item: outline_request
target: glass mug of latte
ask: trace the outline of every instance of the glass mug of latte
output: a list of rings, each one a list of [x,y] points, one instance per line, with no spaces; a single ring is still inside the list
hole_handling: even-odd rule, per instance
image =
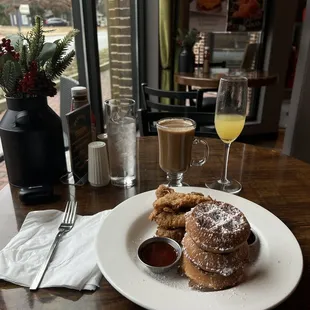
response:
[[[206,141],[194,138],[196,124],[194,120],[187,118],[177,117],[175,118],[165,118],[158,121],[156,125],[157,126],[159,146],[159,164],[161,169],[167,173],[168,186],[187,186],[188,184],[182,182],[184,173],[187,171],[190,166],[202,166],[207,161],[209,154],[209,148]],[[192,159],[192,145],[202,144],[204,147],[204,153],[203,158],[196,160]]]

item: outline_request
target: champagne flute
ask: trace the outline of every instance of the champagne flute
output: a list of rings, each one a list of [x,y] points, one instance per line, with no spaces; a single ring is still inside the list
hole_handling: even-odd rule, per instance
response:
[[[231,143],[240,135],[244,127],[247,108],[247,93],[248,83],[247,78],[239,76],[226,76],[228,77],[221,78],[216,102],[215,121],[215,127],[218,135],[225,145],[224,164],[221,178],[215,181],[211,184],[205,184],[207,187],[235,194],[241,191],[242,186],[237,180],[229,180],[227,177],[228,160]]]

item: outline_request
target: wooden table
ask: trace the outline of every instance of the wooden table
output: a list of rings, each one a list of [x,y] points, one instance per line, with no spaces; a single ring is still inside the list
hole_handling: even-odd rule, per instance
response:
[[[275,309],[309,309],[310,265],[310,165],[289,157],[282,155],[275,151],[234,142],[232,146],[229,167],[229,175],[239,180],[243,185],[243,189],[240,195],[259,204],[269,210],[281,219],[292,231],[300,243],[304,257],[304,272],[300,283],[294,293],[282,304]],[[106,280],[102,279],[101,288],[94,292],[88,292],[84,293],[66,289],[41,289],[34,293],[27,288],[19,287],[0,280],[0,309],[38,309],[42,310],[49,309],[55,310],[60,309],[88,310],[101,309],[117,310],[122,309],[141,309],[119,294]],[[165,181],[165,174],[159,169],[158,162],[157,137],[143,137],[138,140],[138,154],[137,168],[138,182],[136,186],[129,189],[125,189],[109,186],[102,188],[93,188],[88,185],[71,190],[71,195],[75,195],[78,205],[78,214],[93,214],[99,211],[112,208],[124,200],[139,193],[156,188],[160,184]],[[16,189],[6,186],[0,193],[0,249],[2,249],[19,230],[26,215],[29,211],[46,209],[64,209],[64,203],[69,197],[68,188],[63,186],[56,189],[61,196],[61,201],[48,205],[32,207],[24,206],[18,201]],[[194,186],[204,186],[204,182],[220,174],[223,161],[223,146],[220,140],[208,139],[211,150],[209,162],[202,168],[196,167],[191,168],[186,174],[185,181]]]
[[[193,73],[181,73],[175,74],[175,82],[181,85],[201,87],[202,88],[218,88],[219,82],[221,77],[228,75],[237,75],[244,76],[248,78],[248,87],[252,87],[254,88],[266,86],[274,84],[277,82],[277,75],[271,74],[267,72],[259,71],[246,71],[238,69],[218,68],[211,68],[209,73],[205,74],[203,73],[201,67]]]

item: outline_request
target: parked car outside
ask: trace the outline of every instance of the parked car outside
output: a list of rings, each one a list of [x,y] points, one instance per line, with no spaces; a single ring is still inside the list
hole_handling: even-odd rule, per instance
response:
[[[69,25],[68,21],[65,20],[61,18],[55,17],[51,17],[53,18],[49,18],[45,21],[45,25],[48,26],[67,26]]]

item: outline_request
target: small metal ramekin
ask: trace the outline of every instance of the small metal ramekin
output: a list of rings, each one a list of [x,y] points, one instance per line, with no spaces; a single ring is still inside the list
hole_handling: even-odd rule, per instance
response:
[[[260,249],[260,243],[259,238],[256,232],[252,229],[251,230],[255,238],[253,242],[250,244],[249,245],[249,262],[252,263],[258,258]]]
[[[258,241],[258,237],[256,232],[252,229],[251,228],[251,232],[254,236],[254,240],[250,245],[249,243],[250,248],[251,246],[255,246],[256,245]]]
[[[148,239],[147,239],[139,246],[137,255],[140,262],[145,266],[149,268],[152,272],[157,273],[162,273],[166,272],[176,265],[180,259],[182,254],[182,249],[180,245],[174,240],[170,238],[164,237],[153,237]],[[142,249],[147,245],[155,242],[165,242],[172,246],[175,250],[177,254],[177,256],[175,260],[172,264],[166,266],[158,267],[146,264],[140,257]]]

